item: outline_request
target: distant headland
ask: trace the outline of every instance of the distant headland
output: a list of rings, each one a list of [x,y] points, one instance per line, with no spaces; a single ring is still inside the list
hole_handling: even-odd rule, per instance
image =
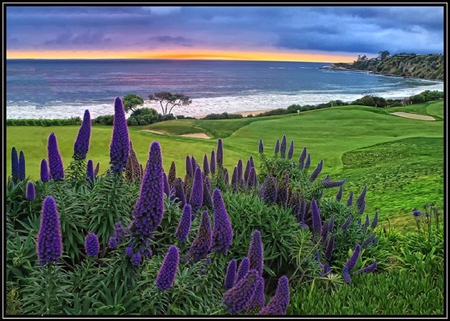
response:
[[[362,71],[389,76],[395,76],[409,78],[416,78],[430,80],[443,81],[443,69],[444,63],[443,54],[430,54],[424,55],[412,53],[400,53],[391,56],[388,51],[381,51],[377,57],[371,58],[366,57],[366,55],[360,56],[352,63],[332,63],[331,65],[322,67],[321,69],[355,71]]]

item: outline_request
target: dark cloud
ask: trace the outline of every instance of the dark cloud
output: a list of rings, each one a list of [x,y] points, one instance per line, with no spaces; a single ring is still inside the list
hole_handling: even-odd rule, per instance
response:
[[[358,53],[377,53],[381,50],[388,50],[392,53],[405,51],[418,53],[443,52],[444,6],[341,6],[183,6],[88,6],[6,6],[7,45],[9,49],[32,47],[44,48],[48,46],[71,49],[91,48],[97,46],[102,49],[118,46],[142,44],[142,49],[148,48],[149,42],[157,45],[158,49],[165,46],[193,46],[200,45],[219,49],[236,47],[255,50],[262,45],[266,51],[270,47],[280,50],[301,50]]]

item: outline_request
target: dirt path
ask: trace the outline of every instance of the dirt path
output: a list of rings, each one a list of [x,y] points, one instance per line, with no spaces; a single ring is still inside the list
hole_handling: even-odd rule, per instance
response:
[[[178,135],[183,137],[200,138],[205,139],[209,139],[211,138],[207,135],[203,133],[191,133],[193,134],[188,134]],[[168,134],[163,132],[152,130],[151,130],[146,129],[142,131],[150,132],[155,134],[164,135],[168,135]]]
[[[415,114],[403,112],[393,112],[395,113],[390,113],[397,116],[409,118],[423,120],[427,120],[432,121],[436,120],[433,117],[425,115]]]

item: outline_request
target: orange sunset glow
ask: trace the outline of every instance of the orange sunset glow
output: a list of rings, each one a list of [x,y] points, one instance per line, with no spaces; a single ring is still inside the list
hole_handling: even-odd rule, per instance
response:
[[[243,60],[266,61],[282,61],[305,62],[351,62],[355,60],[355,56],[341,55],[335,55],[316,53],[269,52],[238,51],[198,50],[196,51],[175,51],[153,52],[132,51],[128,52],[90,51],[7,51],[7,59],[177,59],[181,60],[186,59],[223,60]]]

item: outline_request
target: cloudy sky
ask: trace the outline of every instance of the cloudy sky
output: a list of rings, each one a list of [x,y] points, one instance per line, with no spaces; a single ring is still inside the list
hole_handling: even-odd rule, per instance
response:
[[[353,61],[357,55],[377,56],[378,52],[386,50],[393,54],[403,52],[414,52],[420,54],[443,53],[444,41],[444,6],[366,6],[222,6],[93,6],[19,6],[5,5],[6,17],[5,31],[7,58],[181,58],[278,60],[331,62],[342,61]]]

